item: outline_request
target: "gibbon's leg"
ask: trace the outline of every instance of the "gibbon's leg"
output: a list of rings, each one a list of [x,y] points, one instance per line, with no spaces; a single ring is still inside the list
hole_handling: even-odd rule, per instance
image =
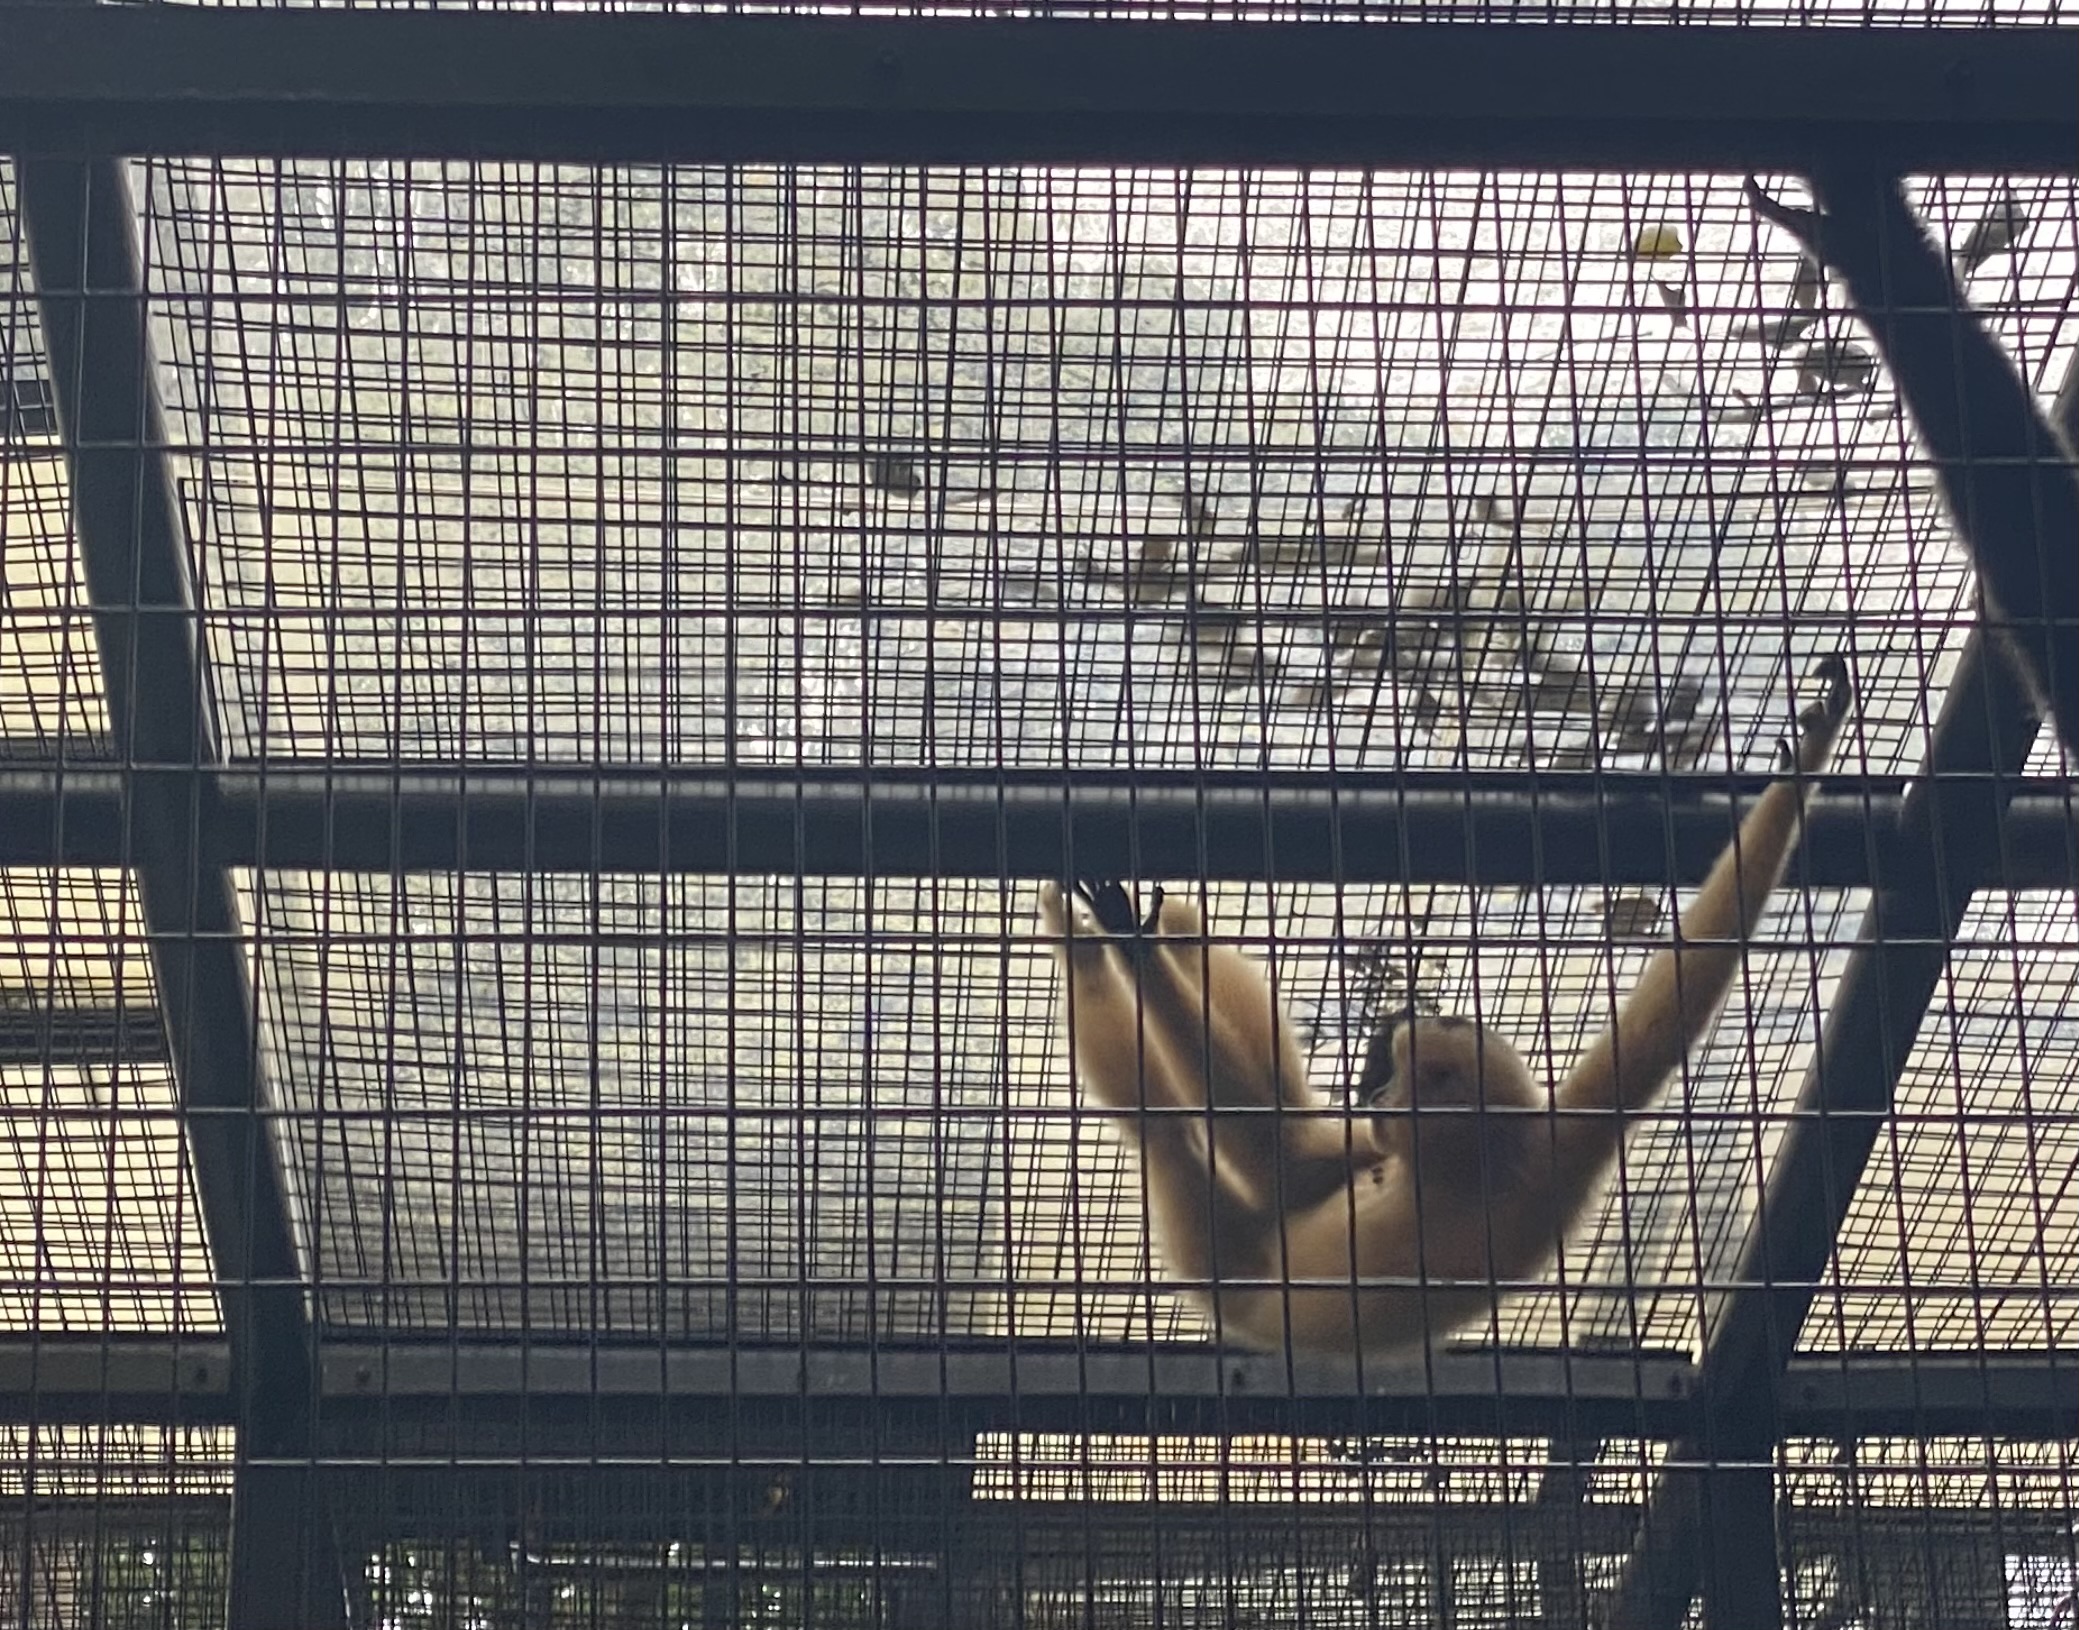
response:
[[[1977,568],[1984,621],[2069,752],[2079,757],[2079,479],[2073,452],[2047,421],[2017,370],[1963,295],[1950,264],[1912,216],[1896,178],[1865,173],[1812,174],[1817,211],[1785,207],[1748,180],[1748,200],[1759,215],[1785,229],[1817,260],[1840,273],[1919,428],[1959,536]]]
[[[1150,1025],[1158,1028],[1185,1098],[1212,1111],[1208,1125],[1217,1175],[1260,1211],[1274,1213],[1306,1207],[1345,1187],[1353,1169],[1380,1157],[1368,1121],[1328,1113],[1332,1106],[1309,1083],[1294,1024],[1277,1002],[1263,966],[1231,946],[1208,943],[1201,914],[1184,899],[1161,895],[1149,919],[1156,935],[1130,944]]]
[[[1636,1110],[1647,1105],[1701,1037],[1738,974],[1746,941],[1779,880],[1801,829],[1804,778],[1823,769],[1845,719],[1852,695],[1846,662],[1833,655],[1815,669],[1824,692],[1799,715],[1800,735],[1794,754],[1786,750],[1785,774],[1763,792],[1676,927],[1675,945],[1655,955],[1614,1022],[1581,1059],[1554,1096],[1560,1110]],[[1552,1176],[1562,1224],[1569,1223],[1591,1194],[1622,1135],[1619,1116],[1563,1114],[1554,1119],[1557,1166]]]
[[[1040,890],[1041,922],[1066,970],[1066,1011],[1077,1075],[1085,1091],[1104,1108],[1128,1149],[1138,1154],[1151,1225],[1162,1266],[1171,1278],[1209,1282],[1218,1278],[1225,1243],[1264,1235],[1265,1221],[1243,1195],[1217,1180],[1201,1118],[1180,1112],[1204,1104],[1179,1089],[1179,1076],[1160,1030],[1149,1015],[1128,955],[1114,938],[1110,912],[1080,911],[1060,887],[1049,883]],[[1135,932],[1128,906],[1127,933]]]

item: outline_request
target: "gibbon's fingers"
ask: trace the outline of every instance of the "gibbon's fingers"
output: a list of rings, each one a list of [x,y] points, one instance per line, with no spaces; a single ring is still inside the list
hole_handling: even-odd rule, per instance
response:
[[[1165,895],[1159,885],[1151,886],[1152,905],[1145,918],[1137,915],[1133,897],[1123,884],[1109,880],[1084,880],[1076,883],[1075,891],[1086,903],[1105,933],[1117,938],[1155,933]]]
[[[1086,1092],[1105,1108],[1131,1118],[1136,1127],[1146,1107],[1183,1107],[1169,1060],[1144,1024],[1137,985],[1124,961],[1094,919],[1079,923],[1075,905],[1058,885],[1048,883],[1040,891],[1040,918],[1066,971],[1066,1020],[1077,1074]]]
[[[1639,1109],[1651,1100],[1705,1030],[1738,973],[1744,945],[1783,871],[1801,825],[1803,778],[1823,767],[1847,714],[1852,695],[1845,661],[1833,655],[1814,670],[1823,687],[1820,697],[1801,713],[1796,775],[1774,781],[1755,803],[1676,928],[1676,945],[1658,952],[1621,1008],[1615,1024],[1593,1045],[1560,1088],[1556,1101],[1566,1109]],[[1621,1128],[1615,1119],[1561,1117],[1555,1136],[1578,1157],[1591,1161],[1614,1149]]]
[[[1042,884],[1038,892],[1038,902],[1043,933],[1051,940],[1065,940],[1070,933],[1072,911],[1067,892],[1059,885],[1051,882]]]
[[[1745,191],[1756,214],[1789,232],[1812,257],[1839,273],[1920,432],[1956,531],[1977,569],[1984,625],[2069,752],[2079,756],[2079,475],[2075,451],[2045,416],[2026,382],[1965,297],[1949,255],[1932,242],[1908,206],[1897,179],[1860,172],[1819,172],[1809,179],[1818,210],[1793,209],[1769,197],[1750,177]]]
[[[1766,192],[1752,175],[1745,178],[1743,190],[1750,206],[1756,214],[1787,231],[1823,266],[1834,264],[1821,243],[1826,222],[1818,212],[1800,209],[1780,202]]]
[[[1815,666],[1813,676],[1823,684],[1822,692],[1798,714],[1800,733],[1796,762],[1799,771],[1806,775],[1816,774],[1825,767],[1853,698],[1852,683],[1846,659],[1837,652],[1821,658]]]

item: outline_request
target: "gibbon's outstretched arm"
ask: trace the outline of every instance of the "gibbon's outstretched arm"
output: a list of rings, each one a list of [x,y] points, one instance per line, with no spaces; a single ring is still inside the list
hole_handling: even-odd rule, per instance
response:
[[[1824,767],[1851,700],[1846,666],[1836,657],[1819,666],[1823,695],[1803,711],[1789,775],[1767,788],[1611,1027],[1552,1094],[1543,1090],[1509,1042],[1467,1019],[1422,1017],[1397,1024],[1375,1058],[1383,1107],[1341,1111],[1307,1082],[1295,1034],[1259,964],[1208,938],[1197,910],[1157,889],[1145,919],[1118,883],[1041,889],[1041,921],[1067,968],[1066,1007],[1077,1074],[1087,1095],[1139,1156],[1154,1243],[1167,1276],[1212,1316],[1223,1338],[1246,1346],[1344,1354],[1413,1348],[1488,1315],[1510,1284],[1535,1277],[1597,1194],[1621,1143],[1625,1112],[1647,1106],[1703,1033],[1738,972],[1743,947],[1799,836],[1803,777]]]
[[[1613,1025],[1591,1047],[1557,1091],[1561,1108],[1633,1110],[1645,1106],[1701,1039],[1739,972],[1746,941],[1780,878],[1801,826],[1803,779],[1824,769],[1846,714],[1851,692],[1846,662],[1837,656],[1824,659],[1814,672],[1825,691],[1801,712],[1798,747],[1783,749],[1782,775],[1763,792],[1679,921],[1675,945],[1656,954],[1623,1004]]]
[[[1817,172],[1809,178],[1818,211],[1783,206],[1748,179],[1748,200],[1758,214],[1789,232],[1816,260],[1839,273],[1884,358],[1925,443],[1954,524],[1977,569],[1984,620],[2069,753],[2079,757],[2079,478],[2073,452],[2044,416],[2018,371],[1965,298],[1950,262],[1913,217],[1895,177]]]

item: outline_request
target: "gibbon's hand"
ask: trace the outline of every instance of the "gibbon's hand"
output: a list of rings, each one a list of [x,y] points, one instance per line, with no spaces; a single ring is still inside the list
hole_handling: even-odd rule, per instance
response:
[[[1150,886],[1151,907],[1144,918],[1137,914],[1133,896],[1123,884],[1116,881],[1079,881],[1074,885],[1075,893],[1088,904],[1104,932],[1116,938],[1129,939],[1138,936],[1153,936],[1156,932],[1165,896],[1160,884]]]

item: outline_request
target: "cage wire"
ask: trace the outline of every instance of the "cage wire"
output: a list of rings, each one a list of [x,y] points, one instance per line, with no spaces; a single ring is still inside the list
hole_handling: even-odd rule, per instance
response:
[[[1615,1591],[1675,1433],[1646,1378],[1691,1376],[1734,1282],[1871,897],[1863,883],[1787,884],[1763,918],[1724,1014],[1655,1107],[1637,1115],[1607,1194],[1536,1284],[1368,1397],[1269,1362],[1165,1370],[1215,1350],[1208,1320],[1164,1284],[1133,1159],[1078,1098],[1032,888],[1076,857],[997,848],[993,868],[949,860],[957,828],[1096,777],[1189,791],[1224,775],[1317,789],[1371,774],[1462,796],[1648,798],[1667,811],[1766,774],[1815,659],[1849,653],[1858,705],[1836,768],[1880,793],[1918,770],[1974,617],[1970,580],[1891,380],[1840,294],[1720,176],[731,168],[194,159],[129,167],[167,459],[188,547],[210,727],[259,810],[231,873],[253,1046],[320,1357],[307,1443],[355,1622],[387,1625],[1587,1625]],[[2079,1342],[2079,960],[2066,837],[2046,860],[2003,845],[1960,930],[1796,1345],[1803,1376],[1889,1376],[1909,1417],[1945,1377],[1977,1378],[1987,1424],[1908,1435],[1815,1406],[1767,1453],[1791,1623],[2067,1625],[2076,1575],[2072,1442],[1991,1425],[2010,1373],[2031,1365],[2052,1412]],[[236,1437],[228,1424],[125,1425],[113,1367],[135,1336],[166,1341],[186,1408],[222,1411],[224,1321],[152,959],[167,940],[121,851],[0,871],[1,1318],[24,1419],[0,1447],[8,1605],[22,1624],[214,1624],[225,1592]],[[1346,1098],[1373,1030],[1402,1009],[1476,1014],[1556,1079],[1603,1027],[1691,891],[1635,881],[1604,839],[1596,865],[1555,881],[1531,852],[1515,885],[1313,878],[1209,840],[1171,887],[1204,899],[1215,935],[1269,961],[1318,1083]],[[81,777],[151,768],[111,723],[12,170],[6,173],[0,756]],[[2079,187],[2068,177],[1922,179],[1912,194],[2002,344],[2047,399],[2075,352]],[[627,838],[688,777],[809,787],[773,835],[792,867],[688,869]],[[473,810],[589,808],[501,866],[373,862],[429,786],[462,852]],[[918,864],[848,876],[811,850],[824,786],[893,788]],[[105,1364],[82,1404],[46,1396],[39,1355],[69,1334]],[[1545,1360],[1549,1413],[1530,1430],[1503,1422],[1515,1361]],[[2046,731],[2025,769],[2069,804],[2069,775]],[[966,1362],[1043,1387],[957,1391]]]

